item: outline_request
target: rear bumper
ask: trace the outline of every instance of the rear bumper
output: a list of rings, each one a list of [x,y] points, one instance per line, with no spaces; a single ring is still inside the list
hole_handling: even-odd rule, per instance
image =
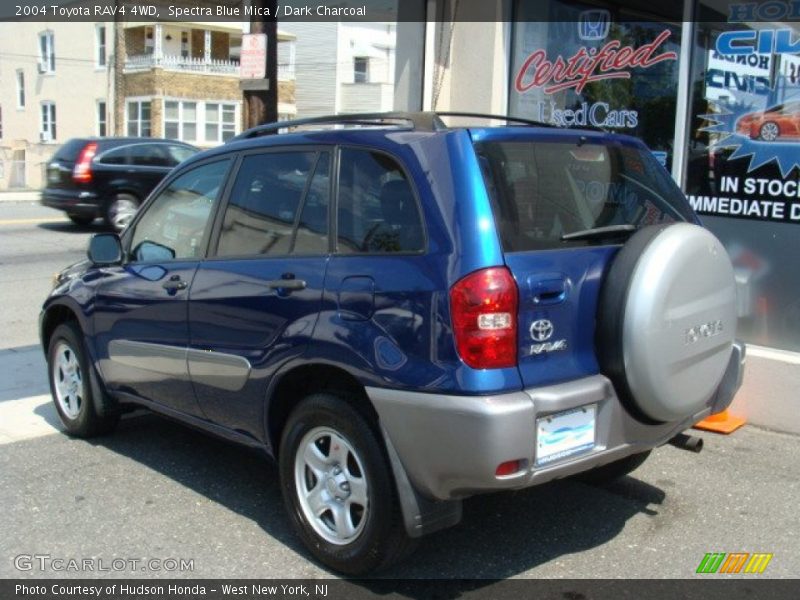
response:
[[[717,393],[703,409],[679,422],[650,425],[639,422],[628,414],[617,397],[611,382],[601,374],[566,383],[491,396],[446,396],[368,387],[367,392],[379,415],[388,444],[396,455],[411,484],[421,495],[438,500],[452,500],[484,492],[527,487],[574,474],[659,446],[708,415],[726,409],[741,384],[744,361],[744,346],[736,344],[727,372]],[[535,466],[536,422],[538,418],[591,404],[597,404],[595,448],[587,453],[562,459],[539,467]],[[520,459],[525,460],[525,467],[514,475],[498,477],[494,473],[501,463]]]
[[[91,216],[96,217],[101,216],[101,208],[102,200],[98,195],[91,191],[79,190],[60,190],[48,188],[42,191],[41,198],[41,204],[48,207],[64,211],[70,214],[80,216]]]

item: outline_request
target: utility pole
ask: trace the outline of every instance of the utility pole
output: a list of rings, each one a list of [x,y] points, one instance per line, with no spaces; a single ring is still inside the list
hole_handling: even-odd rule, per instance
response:
[[[277,0],[251,0],[251,5],[256,9],[251,17],[250,24],[250,33],[261,33],[266,34],[266,83],[263,89],[244,89],[245,124],[247,128],[278,120],[277,35]]]

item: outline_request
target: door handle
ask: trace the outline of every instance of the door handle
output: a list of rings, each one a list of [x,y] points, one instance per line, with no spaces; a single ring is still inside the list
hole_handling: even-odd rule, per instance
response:
[[[180,290],[185,290],[188,286],[187,282],[181,280],[180,275],[173,275],[170,279],[162,284],[162,287],[170,293],[173,294]]]
[[[272,289],[290,291],[295,291],[305,289],[307,285],[306,281],[297,279],[279,279],[277,280],[269,280],[265,282],[266,286]]]

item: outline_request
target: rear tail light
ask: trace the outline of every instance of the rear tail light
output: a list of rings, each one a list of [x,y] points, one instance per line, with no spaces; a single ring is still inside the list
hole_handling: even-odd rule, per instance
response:
[[[510,271],[504,267],[494,267],[474,272],[458,281],[450,290],[450,301],[455,341],[458,354],[467,365],[476,369],[486,369],[512,367],[517,365],[517,329],[518,289]]]
[[[84,146],[75,164],[72,177],[74,182],[79,183],[86,183],[91,182],[92,178],[91,163],[96,154],[97,148],[97,143],[93,142]]]

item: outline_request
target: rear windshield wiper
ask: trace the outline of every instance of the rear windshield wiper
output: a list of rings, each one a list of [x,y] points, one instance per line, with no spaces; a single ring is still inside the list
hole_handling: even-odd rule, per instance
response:
[[[619,224],[582,230],[564,234],[560,237],[562,241],[567,241],[618,236],[622,234],[628,234],[637,230],[636,226],[629,224]]]

